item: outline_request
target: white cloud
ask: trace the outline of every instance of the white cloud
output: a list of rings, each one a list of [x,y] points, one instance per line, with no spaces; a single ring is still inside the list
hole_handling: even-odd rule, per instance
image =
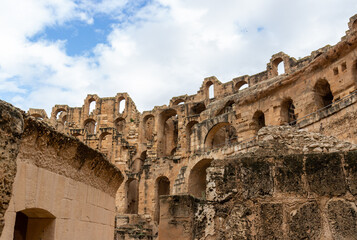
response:
[[[282,51],[296,58],[308,55],[312,51],[329,44],[336,44],[347,29],[348,19],[357,11],[357,2],[353,0],[318,0],[314,1],[256,0],[246,1],[228,0],[224,1],[202,0],[190,1],[162,0],[154,1],[139,10],[135,1],[119,0],[87,1],[53,0],[13,0],[0,3],[0,30],[2,34],[0,41],[0,95],[7,95],[7,100],[26,110],[30,107],[45,108],[48,113],[54,104],[67,104],[71,106],[81,106],[87,93],[97,93],[100,97],[115,96],[116,92],[128,92],[141,110],[150,110],[156,105],[167,104],[171,97],[187,93],[194,94],[199,88],[204,77],[215,75],[223,82],[229,81],[234,77],[247,74],[254,74],[265,70],[266,64],[274,53]],[[79,20],[92,26],[96,14],[107,14],[121,21],[115,26],[107,37],[108,44],[99,43],[93,50],[93,54],[74,57],[66,55],[65,41],[50,42],[43,40],[32,42],[27,38],[41,32],[48,26],[55,27],[62,24],[70,24],[72,20]]]

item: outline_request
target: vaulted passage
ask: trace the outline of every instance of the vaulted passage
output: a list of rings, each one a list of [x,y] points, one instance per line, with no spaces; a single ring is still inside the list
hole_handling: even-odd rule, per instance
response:
[[[206,159],[199,161],[192,169],[189,176],[188,185],[188,193],[197,198],[200,198],[205,199],[206,197],[206,191],[207,179],[206,181],[207,173],[207,169],[210,165],[212,161],[212,159]]]
[[[127,182],[126,186],[127,192],[127,199],[126,197],[127,203],[127,208],[126,213],[129,214],[137,214],[138,212],[138,202],[139,196],[138,198],[139,193],[138,188],[138,180],[136,179],[129,179]]]
[[[253,128],[255,131],[256,132],[260,131],[258,130],[265,126],[265,116],[263,112],[259,110],[260,111],[256,111],[253,116]]]
[[[14,232],[14,240],[39,240],[43,239],[49,240],[53,240],[55,235],[55,218],[52,214],[47,211],[43,209],[31,208],[32,209],[27,209],[16,213],[16,216]]]
[[[212,127],[208,133],[205,140],[205,149],[208,150],[224,147],[224,146],[233,144],[237,142],[237,136],[236,129],[229,123],[225,122],[223,123],[219,123]]]
[[[330,84],[325,79],[321,79],[317,81],[314,87],[315,97],[315,101],[318,108],[321,108],[326,107],[331,104],[332,104],[333,98],[334,98],[330,88]]]
[[[160,115],[160,116],[158,128],[158,140],[159,138],[158,147],[158,154],[160,157],[165,156],[170,156],[175,154],[177,148],[178,138],[178,119],[176,111],[172,109],[170,109],[163,111]]]
[[[168,178],[164,176],[160,177],[156,180],[155,188],[156,192],[155,201],[155,212],[154,219],[158,224],[160,220],[160,196],[165,195],[169,195],[170,193],[170,182]]]
[[[293,100],[290,98],[288,98],[283,101],[281,105],[281,125],[285,125],[287,124],[291,125],[295,125],[297,117],[295,111],[295,105],[293,104]]]

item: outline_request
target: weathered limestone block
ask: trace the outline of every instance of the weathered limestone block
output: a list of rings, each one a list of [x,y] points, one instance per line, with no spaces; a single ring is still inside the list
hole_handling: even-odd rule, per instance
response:
[[[24,123],[23,119],[22,114],[19,110],[8,104],[0,100],[0,237],[4,226],[4,215],[9,205],[10,199],[12,195],[12,188],[17,169],[16,164],[16,158],[19,151],[19,144],[21,135],[23,131],[23,127]]]
[[[348,202],[344,200],[331,200],[328,204],[327,209],[328,207],[328,218],[331,231],[335,240],[350,239],[352,240],[357,239],[357,212],[355,204]]]
[[[351,151],[353,152],[348,152],[344,155],[344,159],[345,165],[344,167],[347,175],[347,180],[349,187],[350,192],[354,195],[356,196],[357,194],[357,152],[355,151]]]
[[[341,165],[341,155],[334,153],[329,154],[313,155],[307,155],[306,162],[306,170],[307,178],[310,190],[315,193],[322,196],[338,196],[346,193],[346,188],[345,177]]]
[[[260,210],[260,222],[261,226],[259,234],[259,239],[267,239],[265,240],[274,239],[284,239],[282,228],[283,220],[283,205],[279,203],[265,203],[261,205]]]
[[[271,168],[270,170],[271,165],[269,162],[257,159],[247,158],[242,160],[241,176],[242,186],[242,193],[245,198],[253,198],[272,195],[273,190],[273,179],[271,173]]]
[[[293,240],[308,239],[320,239],[321,229],[321,215],[317,204],[314,200],[313,202],[309,202],[303,205],[296,210],[291,211],[288,215],[288,224],[289,230],[288,235],[289,239]]]
[[[290,155],[288,156],[284,156],[283,161],[282,159],[282,164],[277,166],[276,173],[277,187],[281,192],[290,193],[295,193],[299,194],[303,193],[303,184],[302,180],[303,170],[303,155]]]
[[[229,212],[229,215],[225,221],[225,225],[223,226],[225,235],[224,236],[226,240],[241,240],[252,239],[251,231],[250,229],[252,224],[247,217],[247,216],[251,215],[252,212],[250,208],[246,206],[242,201],[240,204],[236,204],[233,209]]]

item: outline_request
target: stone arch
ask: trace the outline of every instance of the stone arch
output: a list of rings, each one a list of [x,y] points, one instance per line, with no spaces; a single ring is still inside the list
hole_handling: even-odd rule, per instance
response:
[[[191,114],[194,115],[198,115],[205,110],[206,110],[206,107],[204,103],[202,102],[201,102],[194,104],[191,108]]]
[[[89,99],[88,102],[88,115],[94,114],[96,109],[96,106],[97,102],[94,97],[93,97]]]
[[[315,84],[313,90],[315,94],[315,102],[317,106],[318,109],[326,107],[333,103],[333,95],[331,91],[330,85],[326,79],[319,79]]]
[[[279,75],[284,74],[285,72],[285,64],[283,58],[279,57],[277,58],[272,62],[272,66],[274,74]]]
[[[36,208],[30,208],[20,211],[16,212],[16,215],[14,231],[14,240],[35,239],[46,239],[50,240],[55,239],[55,216],[51,213],[44,209]]]
[[[158,224],[160,220],[160,196],[165,195],[170,195],[170,183],[169,179],[165,176],[161,176],[157,178],[155,182],[155,208],[154,219]]]
[[[138,180],[133,178],[129,178],[126,183],[126,209],[125,213],[130,214],[138,214],[139,191],[139,187]]]
[[[283,100],[281,106],[281,113],[280,111],[281,119],[281,125],[285,125],[287,124],[291,125],[295,125],[296,123],[297,116],[295,112],[295,106],[293,101],[291,98],[287,98]]]
[[[124,133],[126,122],[124,118],[120,117],[118,118],[114,121],[114,126],[117,131],[118,132],[122,134]]]
[[[187,137],[186,142],[187,142],[186,149],[187,151],[191,151],[191,146],[193,142],[192,139],[193,141],[192,136],[193,138],[192,133],[192,129],[194,125],[198,123],[198,121],[190,121],[186,126],[186,139]]]
[[[118,112],[119,114],[123,114],[125,112],[126,108],[126,101],[125,97],[119,97],[118,100]]]
[[[186,103],[185,102],[185,100],[180,98],[180,99],[175,100],[173,103],[173,105],[178,105]]]
[[[240,90],[241,89],[245,89],[243,88],[249,87],[247,81],[243,80],[240,81],[239,80],[236,84],[235,82],[234,89],[236,92]]]
[[[215,97],[214,90],[214,83],[211,81],[207,81],[205,85],[205,90],[207,98],[208,99],[213,99]]]
[[[154,138],[154,133],[155,119],[153,115],[151,114],[147,115],[146,115],[143,120],[144,130],[144,138],[149,141],[152,141]]]
[[[95,120],[90,118],[90,119],[85,120],[83,126],[84,124],[84,129],[86,133],[90,135],[95,134],[96,134],[96,126],[97,124]]]
[[[205,148],[206,150],[210,150],[218,148],[223,147],[226,145],[234,144],[237,140],[237,135],[236,130],[230,123],[226,122],[220,122],[222,123],[218,123],[211,128],[206,136],[205,141]]]
[[[64,108],[59,108],[55,110],[54,115],[56,120],[60,120],[63,116],[60,115],[63,115],[63,113],[67,113],[67,110]]]
[[[278,53],[273,55],[267,67],[268,73],[268,77],[273,77],[277,76],[281,74],[287,73],[289,70],[289,63],[292,62],[296,62],[295,60],[291,58],[286,54],[282,52],[280,52]],[[280,66],[282,67],[280,71]]]
[[[108,132],[103,132],[99,137],[99,148],[102,152],[106,154],[109,150],[109,153],[111,150],[112,140],[111,136],[112,134]]]
[[[132,164],[131,166],[131,170],[133,173],[137,173],[141,172],[146,158],[147,158],[147,151],[143,151],[140,156],[140,157],[135,159]]]
[[[177,147],[178,139],[178,118],[176,110],[172,109],[167,109],[162,112],[161,113],[159,117],[158,132],[158,154],[160,157],[164,156],[168,156],[174,154],[173,149],[174,151]]]
[[[253,116],[253,128],[256,133],[260,130],[258,129],[260,129],[265,126],[265,117],[264,113],[260,110],[259,110],[255,112]]]
[[[211,165],[212,159],[204,159],[193,165],[195,166],[191,169],[190,174],[188,180],[188,193],[193,196],[197,198],[200,198],[205,199],[206,197],[206,193],[207,179],[206,181],[207,173],[207,168]]]
[[[225,113],[227,113],[233,110],[233,104],[236,103],[232,100],[228,100],[230,101],[227,101],[223,108],[219,110],[216,114],[216,116],[221,115]]]

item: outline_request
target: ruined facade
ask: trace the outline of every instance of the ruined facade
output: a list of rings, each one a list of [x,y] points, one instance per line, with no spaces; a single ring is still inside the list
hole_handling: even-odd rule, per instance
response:
[[[116,195],[117,218],[116,227],[116,239],[152,239],[157,236],[161,239],[275,239],[281,237],[285,239],[300,239],[307,236],[299,230],[303,228],[312,233],[308,237],[312,239],[340,239],[336,220],[344,211],[351,212],[351,217],[346,226],[356,220],[354,187],[349,182],[354,178],[355,146],[344,142],[357,143],[356,117],[357,85],[357,14],[348,23],[349,29],[339,43],[316,50],[311,55],[298,60],[281,52],[272,56],[265,71],[251,76],[241,76],[223,84],[215,77],[205,78],[197,94],[173,97],[168,104],[140,113],[127,93],[118,93],[115,97],[101,98],[96,95],[88,95],[82,107],[54,106],[49,119],[43,110],[30,109],[28,114],[52,125],[59,131],[75,137],[89,146],[100,151],[124,173],[124,181]],[[271,126],[291,125],[294,129],[284,136],[294,142],[280,144],[270,131],[266,139],[258,136]],[[313,136],[313,141],[309,143],[295,139],[300,130],[322,134]],[[335,175],[339,179],[333,179],[333,183],[342,184],[335,188],[331,184],[322,191],[316,183]],[[268,152],[259,150],[270,137],[274,142]],[[304,218],[314,222],[313,230],[304,225]],[[324,142],[323,135],[337,137],[329,142]],[[278,64],[284,64],[284,73],[278,74]],[[312,161],[323,162],[320,167],[311,165]],[[264,182],[258,181],[261,176],[268,178]],[[330,168],[337,168],[339,172],[330,172]],[[280,129],[277,135],[281,135],[286,130]],[[285,168],[291,164],[294,171]],[[352,237],[353,231],[345,234]],[[229,231],[238,228],[240,232]],[[224,225],[227,229],[219,231]],[[273,229],[280,229],[276,234]]]

